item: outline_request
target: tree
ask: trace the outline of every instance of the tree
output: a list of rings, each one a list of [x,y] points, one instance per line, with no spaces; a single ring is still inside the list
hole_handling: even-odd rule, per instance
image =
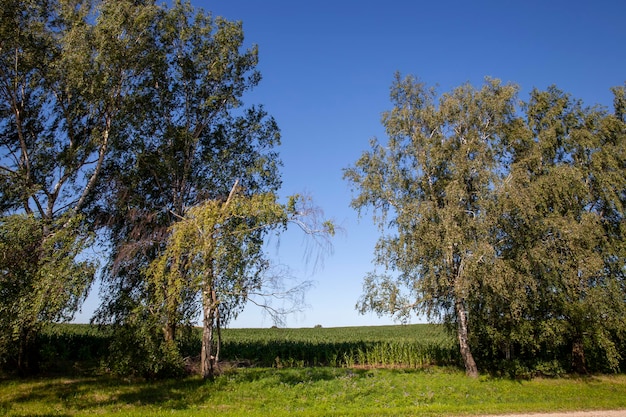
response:
[[[116,143],[114,153],[106,167],[106,179],[97,213],[110,236],[110,254],[103,276],[103,303],[98,312],[97,321],[121,325],[154,322],[137,318],[146,314],[146,308],[157,295],[146,274],[147,267],[164,253],[175,223],[187,217],[187,210],[208,201],[223,201],[237,178],[247,195],[277,191],[281,183],[278,169],[281,164],[275,147],[280,144],[280,134],[276,123],[261,106],[243,107],[242,96],[260,82],[257,46],[244,47],[242,23],[228,21],[193,8],[188,2],[175,1],[170,9],[161,8],[151,25],[152,42],[150,70],[146,75],[139,94],[133,96],[135,111],[124,120],[124,141]],[[198,315],[195,292],[179,293],[182,298],[175,308],[164,310],[166,321],[160,321],[165,343],[180,341],[180,329],[191,328]],[[265,230],[254,231],[257,240],[261,243]]]
[[[68,220],[59,218],[64,227],[52,227],[55,231],[44,236],[44,230],[42,222],[32,216],[24,215],[11,215],[3,218],[0,225],[0,296],[3,301],[0,306],[0,347],[5,361],[15,358],[17,369],[22,373],[36,371],[38,366],[38,353],[34,344],[37,335],[43,324],[70,319],[80,304],[84,295],[84,289],[90,282],[95,270],[95,264],[87,260],[76,260],[80,253],[91,244],[93,236],[83,229],[79,216]]]
[[[371,148],[344,175],[359,191],[351,206],[361,211],[372,206],[383,235],[378,241],[376,262],[388,273],[371,273],[365,278],[364,293],[356,307],[405,318],[414,310],[455,324],[462,358],[468,375],[477,375],[476,361],[493,370],[501,370],[510,363],[524,363],[532,370],[560,366],[569,358],[568,368],[585,373],[589,351],[593,354],[596,369],[619,369],[626,334],[623,316],[626,311],[624,232],[624,205],[626,194],[626,160],[624,152],[624,89],[615,88],[615,111],[613,115],[600,108],[587,108],[555,87],[531,93],[530,100],[516,110],[517,87],[489,79],[479,91],[468,84],[440,97],[437,108],[434,93],[410,77],[403,80],[397,77],[392,90],[393,109],[382,117],[389,139],[385,148],[374,140]]]
[[[172,317],[189,294],[201,305],[203,327],[201,361],[202,374],[204,378],[212,378],[214,374],[214,365],[219,359],[220,327],[238,312],[254,293],[261,291],[268,283],[267,275],[270,265],[262,250],[263,240],[259,238],[258,230],[268,231],[286,227],[289,221],[298,223],[306,233],[326,237],[334,233],[334,226],[328,221],[319,224],[314,211],[303,205],[308,200],[293,195],[286,205],[279,204],[274,193],[245,195],[236,183],[225,200],[208,200],[188,210],[185,218],[171,225],[172,231],[165,250],[150,265],[146,273],[157,303],[153,310],[162,312],[166,322]],[[217,349],[214,349],[214,328],[218,333]]]
[[[385,235],[378,240],[376,262],[396,275],[371,273],[364,283],[365,293],[359,303],[359,309],[406,316],[413,311],[424,312],[430,317],[441,317],[456,324],[456,331],[467,375],[477,376],[477,368],[469,343],[468,317],[469,301],[478,276],[489,273],[492,263],[496,261],[494,243],[491,234],[494,219],[491,215],[493,191],[501,180],[499,175],[501,139],[504,127],[513,116],[517,87],[489,79],[480,91],[466,85],[442,96],[437,107],[434,92],[410,77],[402,79],[397,75],[390,95],[395,108],[382,116],[389,139],[386,148],[372,140],[372,150],[363,154],[354,167],[345,170],[345,176],[359,191],[351,206],[360,211],[371,206],[378,214],[375,219],[383,231],[395,230],[396,235]],[[403,292],[402,287],[408,287],[409,293]]]
[[[6,242],[22,242],[28,247],[34,246],[39,249],[29,254],[30,266],[25,269],[13,262],[3,271],[5,283],[10,281],[12,286],[21,285],[19,305],[29,305],[27,310],[37,323],[70,316],[68,308],[77,306],[75,301],[85,296],[94,273],[91,263],[74,260],[87,241],[85,229],[91,220],[83,215],[92,200],[112,144],[116,139],[116,121],[124,111],[128,97],[141,77],[141,65],[144,58],[144,40],[145,18],[154,12],[154,7],[131,1],[93,3],[89,1],[10,1],[4,2],[0,16],[0,151],[0,209]],[[64,264],[59,271],[77,268],[83,271],[59,276],[54,280],[46,278],[47,269],[57,263]],[[17,218],[24,218],[25,226],[33,232],[29,241],[21,241],[20,229],[13,226]],[[50,245],[72,248],[58,251],[69,259],[47,260]],[[59,291],[73,297],[53,299],[60,284]],[[25,331],[38,327],[29,322]],[[45,284],[51,287],[28,291]],[[14,253],[24,252],[24,248],[16,247]],[[36,298],[50,296],[46,303]],[[14,325],[19,325],[21,319],[15,316]]]
[[[554,86],[545,91],[533,91],[525,108],[525,120],[511,136],[509,176],[498,197],[499,201],[501,248],[499,254],[508,266],[509,278],[497,297],[477,308],[477,343],[506,349],[506,356],[526,354],[539,360],[561,360],[558,352],[569,352],[570,367],[578,372],[586,372],[588,363],[585,351],[597,351],[596,367],[617,370],[622,357],[619,347],[625,336],[623,318],[625,308],[623,224],[624,200],[626,187],[623,120],[618,117],[618,105],[614,115],[607,114],[603,109],[587,108]],[[486,307],[492,322],[483,320]]]

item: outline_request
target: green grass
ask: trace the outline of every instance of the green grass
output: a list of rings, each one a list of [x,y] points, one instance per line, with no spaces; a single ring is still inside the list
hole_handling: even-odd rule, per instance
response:
[[[474,415],[494,413],[555,411],[601,409],[626,409],[626,375],[517,381],[483,377],[472,381],[454,368],[426,368],[421,370],[395,369],[347,369],[322,367],[278,369],[266,368],[250,368],[227,372],[212,382],[205,382],[197,378],[151,382],[137,381],[99,376],[82,376],[18,380],[12,379],[0,380],[0,415],[15,416],[211,416],[378,416],[411,415],[422,416]]]

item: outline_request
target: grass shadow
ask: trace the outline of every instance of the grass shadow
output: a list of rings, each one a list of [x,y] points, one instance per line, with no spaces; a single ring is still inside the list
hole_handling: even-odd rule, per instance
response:
[[[158,381],[142,383],[136,385],[134,390],[122,393],[118,397],[118,401],[125,404],[146,405],[162,406],[167,405],[168,408],[178,410],[186,409],[192,406],[206,402],[210,396],[211,391],[214,389],[213,383],[197,378],[191,378],[189,379]]]
[[[262,380],[266,380],[293,386],[304,383],[313,383],[321,381],[329,381],[338,379],[355,378],[364,378],[372,376],[371,370],[365,369],[341,368],[333,368],[307,367],[305,368],[284,368],[279,370],[274,368],[249,368],[236,370],[231,372],[228,377],[236,382],[256,382]]]
[[[116,405],[165,405],[172,409],[185,409],[193,405],[206,401],[210,394],[209,384],[197,378],[178,380],[146,381],[114,378],[103,376],[96,377],[58,378],[42,378],[26,380],[21,380],[17,385],[15,381],[5,380],[0,382],[0,389],[3,393],[0,410],[11,410],[13,405],[38,404],[44,407],[56,408],[60,405],[71,410],[87,410]]]

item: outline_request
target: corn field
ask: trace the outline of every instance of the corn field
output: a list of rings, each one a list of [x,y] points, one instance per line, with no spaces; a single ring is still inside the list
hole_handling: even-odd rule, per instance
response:
[[[222,329],[223,340],[219,360],[237,364],[264,367],[309,367],[320,366],[343,367],[390,367],[417,368],[435,365],[444,366],[461,364],[455,338],[441,325],[429,324],[361,327],[283,329],[279,328],[257,329]],[[50,361],[65,360],[100,360],[106,356],[112,335],[109,330],[87,325],[65,324],[49,327],[40,337],[42,358]],[[180,348],[183,356],[195,357],[200,353],[200,329],[194,329],[191,335],[181,342]]]
[[[248,362],[257,366],[290,367],[324,366],[343,367],[404,367],[417,368],[432,365],[455,365],[459,363],[458,349],[454,337],[447,333],[443,326],[427,324],[412,325],[328,328],[273,329],[227,329],[223,331],[223,341],[221,359],[236,362]]]

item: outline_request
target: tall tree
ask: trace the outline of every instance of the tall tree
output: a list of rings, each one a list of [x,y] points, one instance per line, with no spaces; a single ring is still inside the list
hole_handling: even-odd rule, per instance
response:
[[[18,268],[20,275],[28,273],[28,279],[15,282],[14,270],[3,270],[4,279],[15,285],[22,285],[20,304],[29,304],[30,308],[22,310],[31,316],[31,324],[61,316],[71,306],[75,306],[74,296],[84,297],[94,274],[91,264],[73,260],[85,243],[83,228],[75,222],[88,220],[82,215],[92,199],[116,133],[115,121],[123,111],[127,96],[133,91],[143,59],[145,18],[155,12],[153,7],[129,1],[95,3],[91,1],[52,0],[48,1],[9,1],[4,2],[0,14],[0,206],[2,216],[16,214],[29,216],[25,223],[39,239],[31,256],[32,266],[26,269]],[[77,274],[60,275],[55,282],[44,279],[47,248],[59,235],[64,243],[73,237],[72,250],[63,251],[75,268],[82,269],[81,281],[72,278]],[[16,217],[2,219],[3,230],[7,233],[18,232],[12,225]],[[56,291],[28,291],[32,286],[39,287],[45,283],[55,286]],[[40,302],[37,297],[51,297],[50,302]],[[58,292],[68,296],[51,301]],[[58,309],[58,315],[50,311],[53,305]],[[10,242],[20,238],[7,236]],[[36,305],[47,311],[36,311]],[[15,324],[23,319],[15,316]],[[65,299],[69,304],[56,302]]]
[[[242,96],[260,82],[260,75],[256,68],[258,57],[257,47],[244,48],[242,23],[228,21],[193,8],[188,2],[175,1],[170,9],[161,9],[154,25],[154,45],[153,62],[147,82],[142,85],[142,94],[136,95],[135,113],[125,120],[125,141],[115,148],[115,157],[107,168],[108,189],[104,191],[100,213],[109,229],[111,240],[111,255],[104,274],[103,304],[98,313],[98,320],[124,324],[155,296],[145,273],[147,266],[164,252],[174,224],[186,216],[189,209],[206,201],[220,201],[226,197],[236,179],[247,195],[276,191],[281,184],[278,170],[280,163],[275,147],[280,143],[279,131],[275,121],[260,107],[243,108]],[[165,341],[177,339],[177,328],[181,325],[191,325],[197,316],[196,292],[187,292],[175,308],[167,310],[163,329]],[[256,238],[260,240],[265,230],[255,230]]]
[[[389,139],[385,147],[373,140],[371,151],[364,153],[354,166],[345,171],[345,176],[359,191],[351,206],[360,211],[372,206],[376,214],[375,219],[385,234],[378,240],[376,262],[393,274],[369,274],[364,285],[365,293],[359,303],[359,309],[406,316],[413,311],[424,312],[430,317],[441,317],[455,324],[462,358],[468,375],[476,376],[478,371],[469,343],[469,303],[478,277],[488,273],[496,257],[491,233],[494,222],[492,215],[493,191],[500,181],[501,143],[504,128],[513,116],[517,87],[489,79],[479,91],[466,84],[442,96],[437,106],[434,91],[411,77],[401,79],[398,74],[390,93],[394,108],[382,116]]]
[[[516,110],[516,86],[504,86],[490,79],[479,91],[467,85],[441,96],[438,107],[434,104],[436,94],[411,78],[397,79],[392,89],[393,110],[382,117],[389,139],[385,148],[374,140],[371,151],[364,154],[345,174],[359,192],[351,204],[360,211],[372,206],[383,235],[377,244],[377,261],[388,273],[367,275],[358,308],[405,317],[414,310],[455,323],[461,352],[468,375],[477,375],[475,353],[486,367],[502,369],[502,361],[519,361],[547,370],[541,363],[570,362],[566,367],[581,372],[587,371],[588,351],[593,353],[596,369],[619,369],[626,335],[623,316],[626,312],[625,294],[624,209],[626,194],[626,160],[624,150],[624,88],[615,88],[615,112],[609,115],[603,108],[588,108],[553,86],[546,91],[532,91],[529,101]]]
[[[624,124],[618,117],[618,106],[614,116],[599,108],[587,108],[554,86],[545,91],[533,91],[525,108],[525,124],[511,136],[509,177],[499,196],[500,230],[502,241],[500,255],[509,267],[510,278],[499,295],[499,308],[494,308],[494,303],[483,303],[482,310],[488,308],[493,320],[498,316],[516,319],[505,326],[503,321],[490,323],[489,330],[481,332],[482,343],[502,347],[493,337],[506,341],[507,356],[512,355],[511,348],[518,350],[517,356],[528,355],[543,359],[547,352],[569,351],[572,369],[585,373],[587,366],[585,350],[601,351],[607,368],[617,370],[621,357],[619,341],[624,339],[625,325],[621,319],[626,311],[624,300],[624,201],[626,186],[626,160],[623,148]],[[478,327],[486,324],[478,320]]]

